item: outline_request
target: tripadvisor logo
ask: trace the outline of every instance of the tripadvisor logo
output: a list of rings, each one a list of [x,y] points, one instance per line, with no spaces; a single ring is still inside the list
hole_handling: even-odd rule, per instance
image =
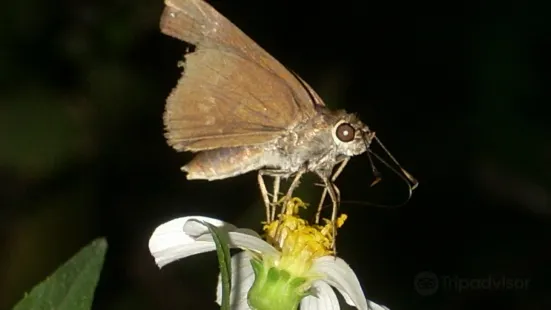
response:
[[[429,271],[425,271],[417,274],[414,279],[414,287],[417,293],[423,296],[429,296],[434,294],[438,291],[454,291],[459,293],[467,291],[497,291],[528,290],[530,282],[530,278],[516,277],[511,277],[500,275],[489,275],[477,277],[462,277],[455,275],[438,275]]]

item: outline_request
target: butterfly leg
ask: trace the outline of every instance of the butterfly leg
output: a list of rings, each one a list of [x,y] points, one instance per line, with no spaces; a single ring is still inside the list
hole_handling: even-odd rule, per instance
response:
[[[295,175],[292,182],[288,189],[286,194],[282,198],[280,202],[278,199],[281,178],[287,178],[291,175],[289,172],[284,170],[270,169],[264,169],[259,171],[259,175],[266,175],[270,176],[274,178],[274,193],[270,209],[269,207],[268,209],[272,212],[268,218],[274,220],[277,206],[281,204],[282,208],[281,213],[285,213],[285,207],[287,203],[292,197],[294,190],[298,187],[301,178],[307,170],[303,169],[299,170]],[[267,192],[266,187],[263,181],[261,182],[259,176],[259,182],[264,200],[264,202],[270,204],[269,199]]]
[[[332,246],[335,256],[336,254],[336,242],[337,228],[336,226],[338,207],[340,202],[340,198],[338,192],[339,192],[336,186],[332,182],[330,178],[321,174],[319,175],[323,182],[332,202],[332,212],[331,216],[332,234]]]
[[[328,192],[328,188],[326,184],[324,184],[324,188],[322,194],[315,217],[315,223],[318,224],[320,219],[322,209],[326,196]],[[347,158],[342,161],[337,169],[331,178],[331,183],[333,184],[342,172],[347,164],[351,158]],[[340,201],[340,192],[337,187],[333,185],[334,188],[339,201]]]
[[[266,219],[267,223],[270,223],[272,219],[271,220],[270,215],[272,212],[270,210],[271,207],[268,194],[267,188],[263,178],[263,176],[265,173],[265,171],[261,170],[258,171],[257,179],[262,197],[266,210]],[[274,211],[275,213],[275,205],[274,207]]]
[[[268,223],[274,221],[275,217],[276,211],[279,205],[279,195],[281,180],[281,178],[286,178],[290,175],[287,171],[274,169],[263,169],[258,171],[258,181],[263,200],[266,206],[267,218]],[[274,178],[273,185],[272,203],[270,202],[269,195],[267,188],[263,179],[263,176],[270,176]],[[284,199],[284,203],[288,200]]]
[[[278,196],[280,188],[280,183],[281,177],[279,176],[274,176],[273,187],[272,205],[270,217],[270,221],[274,221],[275,220],[275,216],[278,199]]]
[[[287,203],[292,197],[294,190],[299,187],[301,177],[304,175],[305,171],[304,169],[300,169],[296,174],[290,186],[289,187],[287,192],[283,198],[282,205],[282,213],[285,213],[286,209]]]

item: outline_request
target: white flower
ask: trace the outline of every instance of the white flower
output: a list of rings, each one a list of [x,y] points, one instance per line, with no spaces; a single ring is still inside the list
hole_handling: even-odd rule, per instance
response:
[[[324,256],[310,259],[307,264],[298,264],[288,262],[300,261],[302,257],[290,257],[284,258],[284,254],[265,241],[255,232],[249,229],[239,229],[232,225],[216,219],[198,216],[190,216],[175,219],[159,226],[152,235],[149,242],[149,248],[159,268],[177,260],[193,255],[216,250],[216,246],[208,229],[201,221],[209,223],[227,232],[229,236],[230,247],[246,250],[232,257],[232,276],[231,309],[237,309],[241,310],[250,309],[248,293],[255,282],[255,273],[253,269],[254,262],[261,272],[268,271],[264,268],[272,268],[305,280],[301,287],[312,294],[305,297],[300,296],[300,309],[312,309],[321,310],[340,309],[336,295],[331,286],[337,289],[343,296],[348,304],[362,310],[376,310],[389,309],[366,299],[356,275],[344,260],[330,256]],[[219,280],[217,292],[217,303],[221,302],[221,286]],[[300,255],[305,251],[303,247]]]

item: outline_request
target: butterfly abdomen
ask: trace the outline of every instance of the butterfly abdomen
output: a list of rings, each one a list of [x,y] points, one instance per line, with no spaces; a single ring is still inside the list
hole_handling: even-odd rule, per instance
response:
[[[264,149],[257,147],[249,147],[245,146],[241,147],[223,148],[205,151],[199,153],[186,165],[182,167],[183,171],[187,172],[187,179],[192,180],[196,179],[215,180],[228,178],[243,174],[261,168],[264,164]]]

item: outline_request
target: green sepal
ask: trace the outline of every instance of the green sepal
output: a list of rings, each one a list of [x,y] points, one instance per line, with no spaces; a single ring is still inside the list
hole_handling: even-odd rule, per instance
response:
[[[295,277],[285,270],[270,266],[257,259],[252,259],[251,263],[255,276],[254,282],[248,293],[248,303],[251,308],[255,310],[290,310],[297,309],[302,299],[310,294],[305,289],[305,285],[308,279],[303,277]]]

